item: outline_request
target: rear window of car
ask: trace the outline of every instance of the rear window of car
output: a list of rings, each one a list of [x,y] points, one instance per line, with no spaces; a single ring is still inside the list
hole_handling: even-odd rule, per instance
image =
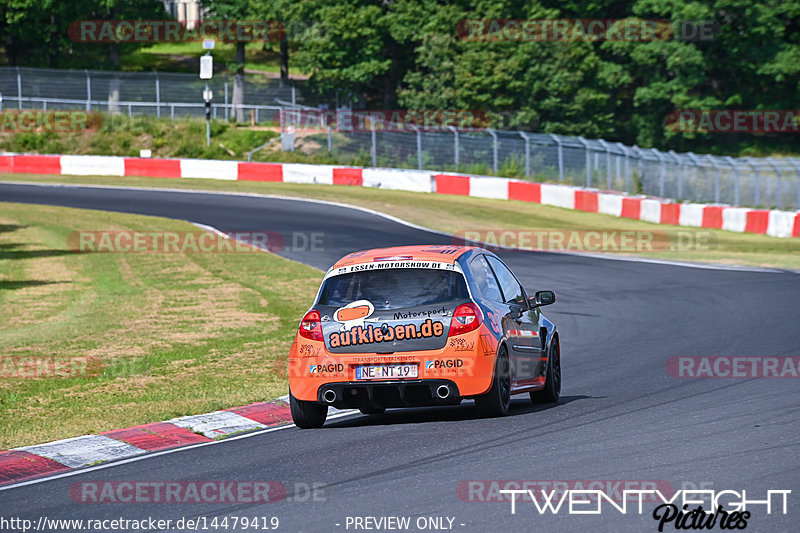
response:
[[[457,272],[428,269],[384,269],[349,273],[331,277],[325,281],[320,294],[319,305],[341,307],[357,300],[365,299],[370,301],[376,309],[396,309],[441,303],[470,298],[463,275]]]

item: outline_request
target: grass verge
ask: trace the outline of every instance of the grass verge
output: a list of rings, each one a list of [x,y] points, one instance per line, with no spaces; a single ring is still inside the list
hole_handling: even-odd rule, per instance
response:
[[[44,175],[0,174],[0,181],[50,182],[221,191],[269,194],[334,201],[377,210],[420,225],[449,233],[494,230],[540,230],[681,232],[691,239],[705,238],[709,245],[688,246],[684,249],[637,253],[636,256],[671,260],[773,267],[800,270],[800,239],[783,239],[761,235],[663,225],[524,202],[429,194],[358,187],[190,179],[164,180],[150,178],[78,177]]]
[[[177,42],[157,43],[147,47],[143,47],[121,58],[122,69],[128,71],[159,71],[197,73],[199,66],[199,57],[205,54],[200,42]],[[248,44],[245,49],[245,69],[254,71],[280,73],[280,60],[279,47],[277,43],[270,43],[265,47],[262,42]],[[217,42],[212,53],[220,74],[230,74],[235,71],[235,47],[232,43]],[[293,77],[306,77],[303,73],[290,63],[289,74]]]
[[[271,399],[287,393],[286,357],[299,318],[312,300],[322,274],[318,270],[264,252],[242,253],[75,254],[68,250],[67,235],[77,229],[97,229],[147,231],[198,231],[192,224],[167,219],[55,207],[1,203],[0,208],[0,307],[3,311],[0,336],[0,450],[108,430]],[[14,377],[27,356],[79,364],[72,376]]]

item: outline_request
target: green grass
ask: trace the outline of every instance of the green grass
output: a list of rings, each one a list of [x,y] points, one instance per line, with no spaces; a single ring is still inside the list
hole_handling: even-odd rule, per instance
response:
[[[121,69],[128,71],[163,71],[196,73],[199,69],[199,57],[207,52],[202,49],[202,41],[192,42],[158,43],[151,46],[141,48],[121,58]],[[245,52],[245,69],[259,72],[280,73],[280,57],[277,43],[268,43],[265,50],[261,42],[246,45]],[[212,53],[214,58],[215,68],[221,74],[231,74],[235,72],[235,46],[231,43],[217,42]],[[291,76],[301,76],[305,74],[290,64],[289,72]]]
[[[0,326],[0,371],[0,449],[109,430],[276,398],[287,392],[286,365],[288,350],[299,320],[314,296],[322,272],[265,252],[239,253],[72,253],[67,238],[75,230],[198,231],[193,225],[168,219],[54,207],[1,203],[0,208],[0,306],[4,314]],[[29,356],[88,363],[88,372],[69,377],[13,377],[6,374]]]
[[[150,116],[133,116],[92,113],[87,121],[87,129],[79,132],[58,132],[46,131],[20,132],[0,131],[0,151],[48,154],[64,154],[138,156],[141,149],[151,149],[153,157],[193,158],[235,160],[246,160],[248,152],[270,140],[276,140],[272,146],[253,155],[253,161],[274,161],[322,164],[345,164],[320,148],[320,140],[314,143],[314,154],[309,155],[301,150],[290,152],[280,152],[279,134],[276,127],[259,126],[253,127],[221,120],[211,120],[211,145],[206,145],[206,120],[188,118],[176,120],[160,119]],[[367,163],[364,159],[353,164]]]
[[[774,267],[800,270],[800,239],[787,239],[751,234],[663,225],[525,202],[430,194],[356,187],[278,183],[237,182],[193,179],[167,180],[144,178],[79,177],[14,174],[0,175],[0,180],[13,181],[76,183],[145,187],[262,193],[334,201],[377,210],[417,224],[448,233],[456,233],[468,230],[589,230],[661,232],[683,232],[688,235],[707,237],[709,245],[687,250],[646,252],[635,255],[670,260]]]

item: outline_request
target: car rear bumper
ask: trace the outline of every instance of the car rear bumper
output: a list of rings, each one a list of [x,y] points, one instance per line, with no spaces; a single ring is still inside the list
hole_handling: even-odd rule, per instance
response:
[[[456,382],[444,379],[423,379],[414,380],[340,382],[326,383],[318,388],[318,402],[327,405],[342,409],[376,406],[388,408],[395,407],[410,407],[444,405],[457,405],[462,400]]]

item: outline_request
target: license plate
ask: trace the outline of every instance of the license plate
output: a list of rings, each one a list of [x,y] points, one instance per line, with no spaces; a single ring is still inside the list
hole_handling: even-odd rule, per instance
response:
[[[389,364],[385,365],[369,365],[356,367],[356,380],[381,379],[406,378],[414,378],[418,376],[418,366],[415,364]]]

